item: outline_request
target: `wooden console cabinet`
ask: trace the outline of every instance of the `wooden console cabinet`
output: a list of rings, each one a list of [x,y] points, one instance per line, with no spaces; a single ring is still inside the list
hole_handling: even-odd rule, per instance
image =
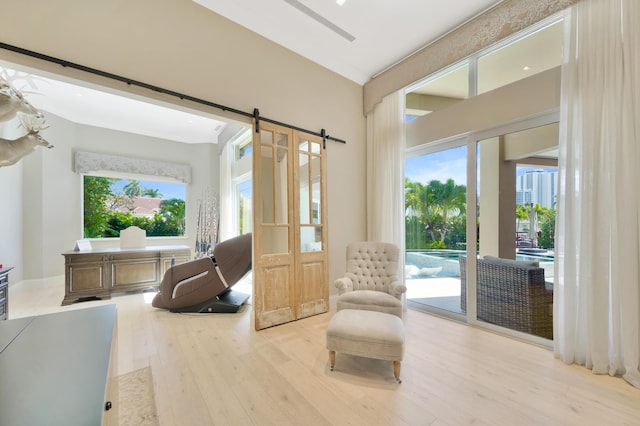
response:
[[[8,319],[8,298],[9,294],[8,289],[8,277],[9,271],[14,267],[6,267],[4,268],[0,268],[0,320],[4,320]]]
[[[65,260],[65,295],[61,305],[65,305],[91,298],[109,299],[112,293],[147,289],[159,285],[165,272],[171,265],[173,260],[177,264],[183,263],[189,260],[191,252],[189,246],[152,246],[143,248],[123,249],[119,248],[101,249],[94,249],[82,251],[70,251],[63,253]]]

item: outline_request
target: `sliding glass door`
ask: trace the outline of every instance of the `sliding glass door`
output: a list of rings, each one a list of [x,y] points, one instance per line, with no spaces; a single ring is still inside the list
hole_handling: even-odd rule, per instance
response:
[[[538,126],[534,122],[521,122],[514,132],[506,128],[488,137],[484,137],[477,141],[478,193],[477,197],[478,225],[478,253],[476,259],[468,259],[467,274],[474,268],[475,278],[466,280],[466,294],[475,296],[466,298],[468,307],[475,306],[475,311],[467,320],[510,334],[528,335],[527,340],[553,339],[553,267],[554,259],[552,230],[555,207],[558,130],[557,122]]]
[[[467,147],[464,140],[446,144],[427,151],[416,153],[405,161],[405,227],[406,243],[405,274],[408,302],[415,307],[432,309],[449,313],[462,314],[459,257],[466,255],[467,243]]]
[[[406,234],[405,275],[409,307],[459,319],[497,331],[542,343],[552,338],[553,268],[553,234],[555,207],[558,127],[551,115],[452,140],[436,143],[408,152],[405,164],[405,218]]]

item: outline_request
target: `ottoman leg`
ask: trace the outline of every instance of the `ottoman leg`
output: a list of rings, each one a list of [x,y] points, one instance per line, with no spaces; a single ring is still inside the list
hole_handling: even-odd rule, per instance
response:
[[[336,353],[335,351],[331,350],[329,352],[330,366],[330,370],[333,371],[335,363]]]
[[[400,378],[401,362],[399,361],[393,361],[394,375],[394,376],[398,383],[402,383],[401,379]]]

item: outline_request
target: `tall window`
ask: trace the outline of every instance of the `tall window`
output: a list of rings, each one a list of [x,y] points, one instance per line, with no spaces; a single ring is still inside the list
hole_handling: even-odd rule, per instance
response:
[[[240,235],[252,232],[253,228],[252,223],[253,223],[252,200],[252,182],[250,176],[249,178],[238,182],[236,185],[237,201],[238,225],[238,230]]]
[[[83,232],[84,238],[112,238],[119,237],[120,231],[130,226],[137,226],[146,231],[148,237],[168,237],[185,235],[186,200],[186,185],[181,183],[169,183],[157,181],[126,179],[95,175],[83,175]]]
[[[557,21],[549,25],[538,29],[526,35],[518,35],[517,40],[509,40],[479,57],[477,66],[478,78],[478,94],[487,92],[549,69],[560,66],[562,57],[563,21]]]
[[[563,26],[561,17],[554,17],[540,23],[473,56],[441,70],[406,88],[406,120],[410,121],[416,118],[447,107],[471,97],[491,91],[495,89],[561,65]]]
[[[469,97],[469,65],[467,61],[463,61],[436,74],[406,90],[406,120],[410,121],[420,116],[425,115],[437,110],[443,109],[449,106],[466,99]]]
[[[252,209],[252,164],[253,150],[252,139],[253,131],[252,127],[247,125],[239,130],[237,134],[224,145],[220,158],[220,168],[221,172],[220,183],[220,196],[222,213],[221,228],[221,239],[224,240],[236,236],[252,232],[252,220],[253,216]]]

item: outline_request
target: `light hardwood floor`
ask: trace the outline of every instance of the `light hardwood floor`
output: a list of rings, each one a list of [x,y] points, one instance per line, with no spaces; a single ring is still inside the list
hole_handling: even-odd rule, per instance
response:
[[[158,310],[145,303],[145,293],[119,295],[108,301],[89,301],[62,307],[64,279],[60,278],[10,286],[10,318],[82,308],[105,303],[116,303],[118,311],[118,375],[151,365],[160,425],[542,425],[640,425],[640,391],[618,378],[594,375],[581,366],[568,366],[555,359],[549,350],[412,310],[406,313],[406,349],[401,372],[402,384],[395,383],[391,362],[360,358],[337,353],[336,371],[330,372],[324,332],[333,312],[257,332],[253,330],[251,305],[235,314],[187,315]]]

